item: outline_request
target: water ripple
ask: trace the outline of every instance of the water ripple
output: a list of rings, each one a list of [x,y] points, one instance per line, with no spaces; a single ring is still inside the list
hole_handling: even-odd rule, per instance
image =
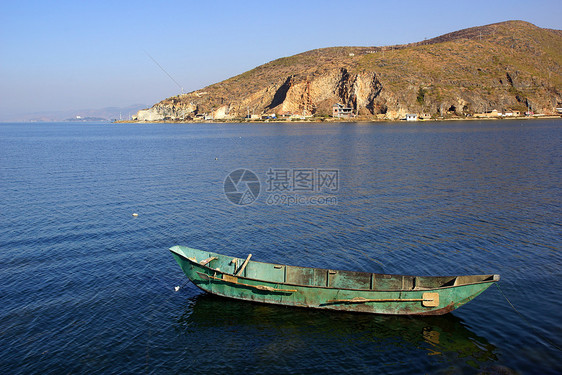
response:
[[[470,373],[506,368],[524,373],[562,373],[554,343],[561,347],[558,296],[562,289],[561,196],[562,156],[558,150],[562,123],[553,121],[370,125],[346,124],[227,125],[0,124],[0,268],[3,276],[0,285],[0,373],[177,373],[184,372],[317,373],[324,370],[341,373]],[[414,319],[326,313],[228,301],[207,296],[189,283],[175,294],[173,286],[185,284],[185,278],[166,249],[177,243],[243,257],[251,252],[256,260],[305,266],[422,275],[488,273],[502,274],[501,289],[529,322],[522,321],[496,289],[491,289],[451,315],[427,319]],[[266,173],[269,168],[336,168],[341,174],[336,206],[266,205]],[[255,204],[243,207],[229,203],[223,193],[225,175],[238,168],[249,168],[259,176],[264,189]]]

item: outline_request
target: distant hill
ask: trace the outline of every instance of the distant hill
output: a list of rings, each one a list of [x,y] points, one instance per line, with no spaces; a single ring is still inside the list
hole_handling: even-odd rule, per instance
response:
[[[206,115],[215,119],[241,118],[249,114],[303,115],[330,116],[335,102],[351,108],[354,113],[367,119],[398,119],[409,113],[426,114],[433,117],[466,116],[494,109],[500,110],[531,111],[553,115],[562,104],[562,31],[545,29],[523,21],[508,21],[454,32],[431,39],[404,45],[377,47],[338,47],[318,49],[278,59],[226,80],[190,93],[165,99],[146,110],[139,111],[135,117],[140,121],[180,120]]]
[[[1,120],[3,121],[20,122],[27,122],[31,121],[40,122],[67,121],[109,121],[123,119],[127,119],[141,109],[146,108],[146,104],[137,104],[125,107],[110,107],[94,109],[69,110],[63,111],[47,111],[16,115]]]

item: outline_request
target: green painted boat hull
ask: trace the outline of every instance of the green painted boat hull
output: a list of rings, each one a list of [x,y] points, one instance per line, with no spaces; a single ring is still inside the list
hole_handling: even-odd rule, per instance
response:
[[[395,315],[439,315],[447,313],[465,304],[477,296],[499,279],[499,275],[441,276],[433,277],[381,274],[300,267],[251,261],[181,246],[175,246],[169,249],[185,274],[195,285],[204,291],[216,295],[241,300],[280,305],[321,309]]]

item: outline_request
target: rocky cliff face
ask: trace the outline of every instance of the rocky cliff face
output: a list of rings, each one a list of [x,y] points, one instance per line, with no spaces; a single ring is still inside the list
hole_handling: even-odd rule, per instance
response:
[[[345,47],[321,49],[274,61],[227,80],[191,93],[166,99],[137,114],[137,121],[185,120],[203,116],[216,119],[240,118],[253,114],[299,115],[330,116],[335,102],[351,107],[356,115],[374,119],[395,119],[404,117],[406,113],[423,113],[435,116],[465,116],[494,109],[529,110],[549,114],[562,105],[562,34],[555,30],[542,29],[521,20],[463,30],[419,43],[401,46],[379,47]]]

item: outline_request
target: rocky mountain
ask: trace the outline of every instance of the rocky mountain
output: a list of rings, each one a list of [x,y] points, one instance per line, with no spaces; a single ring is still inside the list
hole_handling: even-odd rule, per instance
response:
[[[242,118],[250,114],[266,114],[326,117],[331,115],[335,102],[351,108],[354,114],[365,119],[398,119],[410,112],[436,117],[468,116],[493,109],[552,114],[562,105],[562,31],[545,29],[523,21],[508,21],[500,23],[466,29],[411,44],[380,47],[338,47],[318,49],[272,61],[237,76],[190,93],[165,99],[148,109],[139,111],[134,118],[139,121],[186,120],[196,118],[231,119]]]

